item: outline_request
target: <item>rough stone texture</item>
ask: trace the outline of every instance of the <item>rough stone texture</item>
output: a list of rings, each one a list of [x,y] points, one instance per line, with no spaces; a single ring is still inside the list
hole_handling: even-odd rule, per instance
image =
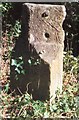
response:
[[[53,96],[55,96],[55,91],[57,90],[57,86],[61,91],[62,89],[62,83],[63,65],[63,56],[64,32],[62,26],[63,22],[65,18],[65,7],[61,5],[52,5],[38,4],[24,3],[23,7],[22,20],[22,39],[23,37],[26,41],[26,57],[28,73],[26,79],[27,82],[25,82],[27,90],[30,94],[32,94],[34,99],[44,100],[48,99]],[[24,87],[21,83],[21,87],[23,91],[25,84]],[[31,65],[28,64],[29,60],[31,63]],[[22,83],[22,81],[20,82]]]

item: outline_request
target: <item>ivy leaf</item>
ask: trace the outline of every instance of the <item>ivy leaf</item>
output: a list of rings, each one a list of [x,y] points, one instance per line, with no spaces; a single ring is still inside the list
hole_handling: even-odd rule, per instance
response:
[[[12,60],[11,65],[13,66],[17,66],[17,60],[13,59]]]
[[[20,74],[20,70],[17,68],[15,68],[15,72],[16,70],[18,74]]]
[[[19,59],[22,60],[22,56],[20,56]]]
[[[32,64],[31,60],[29,58],[28,63],[31,65]]]

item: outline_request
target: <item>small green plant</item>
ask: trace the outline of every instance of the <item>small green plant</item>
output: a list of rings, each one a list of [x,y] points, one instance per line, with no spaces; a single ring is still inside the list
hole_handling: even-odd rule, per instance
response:
[[[19,36],[21,32],[21,24],[17,19],[15,23],[15,24],[12,30],[12,31],[13,34],[14,38],[20,37]]]
[[[23,74],[24,76],[25,72],[24,67],[23,69],[24,64],[22,56],[21,56],[19,57],[17,58],[19,59],[12,59],[11,62],[11,66],[14,66],[15,67],[16,77],[17,81],[18,80],[18,76],[19,74]]]

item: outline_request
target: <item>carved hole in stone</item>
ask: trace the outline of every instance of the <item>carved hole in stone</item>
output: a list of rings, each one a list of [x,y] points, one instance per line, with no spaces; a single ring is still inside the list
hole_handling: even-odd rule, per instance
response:
[[[42,17],[48,17],[48,15],[45,11],[42,15]]]
[[[46,32],[45,35],[46,38],[49,38],[49,33]]]

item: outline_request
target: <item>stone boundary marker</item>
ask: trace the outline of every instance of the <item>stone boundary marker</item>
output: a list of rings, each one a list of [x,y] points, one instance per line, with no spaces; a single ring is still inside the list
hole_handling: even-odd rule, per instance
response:
[[[55,5],[39,4],[25,3],[23,4],[22,21],[22,36],[25,40],[27,44],[26,53],[27,58],[26,58],[30,64],[27,68],[28,68],[28,77],[26,77],[27,84],[26,82],[27,92],[31,94],[32,94],[34,99],[43,100],[50,99],[48,98],[53,98],[58,87],[62,92],[62,85],[63,67],[63,57],[64,39],[64,32],[62,26],[66,15],[65,8],[63,5]]]
[[[34,51],[35,51],[38,57],[38,59],[36,60],[42,59],[39,61],[43,61],[38,65],[38,69],[36,67],[29,75],[31,82],[32,86],[32,90],[35,97],[37,94],[37,99],[44,98],[44,96],[46,100],[46,97],[51,96],[49,97],[54,97],[57,89],[58,87],[62,92],[62,85],[63,67],[63,57],[64,39],[64,32],[62,27],[63,23],[64,20],[66,15],[65,8],[63,5],[54,5],[38,4],[24,3],[24,13],[22,14],[27,14],[27,12],[29,12],[28,21],[28,28],[29,26],[28,35],[28,39],[29,45],[28,43],[30,50],[30,58],[33,52],[33,57],[35,56]],[[32,72],[36,69],[38,70],[36,73],[36,74]],[[37,79],[37,81],[34,81],[34,78]],[[30,68],[30,70],[32,69],[34,68]],[[37,88],[37,89],[34,88],[38,87]],[[29,88],[30,90],[30,85]],[[47,95],[49,96],[45,96]],[[26,23],[25,24],[26,26]],[[46,85],[47,84],[49,85]],[[48,91],[48,94],[47,93]]]

